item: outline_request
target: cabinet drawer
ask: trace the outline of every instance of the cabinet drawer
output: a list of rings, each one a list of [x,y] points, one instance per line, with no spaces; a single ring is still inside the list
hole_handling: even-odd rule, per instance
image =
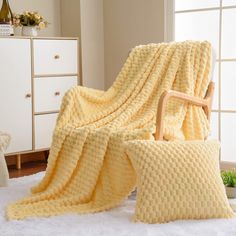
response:
[[[33,41],[34,59],[34,76],[41,75],[47,75],[74,74],[78,74],[78,51],[77,40],[48,40],[36,39]]]
[[[35,111],[36,113],[43,112],[55,111],[59,110],[62,98],[67,90],[69,89],[73,86],[77,85],[77,77],[75,76],[66,76],[64,77],[55,77],[35,78],[34,81],[34,103]]]
[[[57,116],[59,114],[55,113],[54,114],[40,115],[35,116],[35,148],[36,150],[49,148],[51,144],[53,132],[54,128],[55,128]]]

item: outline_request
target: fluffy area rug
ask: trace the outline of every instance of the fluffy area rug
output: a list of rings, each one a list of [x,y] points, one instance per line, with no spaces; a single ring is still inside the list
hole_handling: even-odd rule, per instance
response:
[[[44,236],[49,235],[62,236],[101,236],[99,235],[108,236],[175,236],[212,236],[236,236],[236,219],[224,220],[225,219],[193,221],[177,221],[166,224],[152,225],[131,222],[132,216],[134,212],[135,202],[133,198],[128,199],[120,206],[112,210],[106,212],[86,215],[70,214],[47,218],[31,218],[20,221],[7,221],[5,217],[5,208],[8,203],[16,200],[24,196],[32,186],[36,184],[42,177],[44,172],[33,175],[15,179],[11,179],[7,188],[0,188],[0,236]]]

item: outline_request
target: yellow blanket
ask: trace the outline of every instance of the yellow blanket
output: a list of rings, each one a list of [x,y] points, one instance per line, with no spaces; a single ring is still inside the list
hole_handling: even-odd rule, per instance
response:
[[[125,154],[123,142],[127,140],[142,139],[153,139],[152,135],[155,130],[155,122],[159,97],[165,90],[172,89],[200,97],[204,97],[209,83],[209,73],[211,65],[211,45],[207,42],[196,42],[188,41],[183,43],[157,44],[151,44],[134,48],[128,58],[112,87],[105,92],[81,87],[72,88],[64,97],[54,133],[46,173],[42,181],[32,189],[32,194],[19,201],[8,206],[7,215],[9,219],[21,219],[32,216],[52,216],[70,212],[79,213],[91,213],[106,210],[114,207],[127,197],[134,188],[136,183],[136,176],[130,161]],[[165,118],[165,138],[169,140],[178,139],[204,139],[208,134],[208,122],[202,108],[194,106],[188,106],[176,100],[169,102]]]

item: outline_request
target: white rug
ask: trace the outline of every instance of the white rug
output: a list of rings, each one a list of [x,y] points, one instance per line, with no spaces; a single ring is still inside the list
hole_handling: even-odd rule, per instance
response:
[[[236,236],[236,219],[224,220],[225,219],[197,221],[179,221],[166,224],[157,225],[151,225],[139,223],[132,223],[131,220],[134,210],[135,200],[128,200],[119,207],[110,211],[91,215],[83,215],[71,214],[48,218],[33,218],[20,221],[6,221],[5,216],[5,206],[10,202],[20,198],[28,192],[31,186],[35,185],[42,177],[43,173],[30,176],[16,179],[11,179],[8,188],[0,188],[0,236],[44,236],[48,235],[53,236],[101,236],[99,235],[108,236],[175,236]]]

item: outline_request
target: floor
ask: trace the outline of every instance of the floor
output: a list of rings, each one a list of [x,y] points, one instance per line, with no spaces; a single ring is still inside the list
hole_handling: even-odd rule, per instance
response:
[[[46,161],[39,160],[41,161],[36,161],[27,163],[23,163],[22,166],[21,170],[17,170],[15,166],[15,165],[10,166],[8,167],[10,178],[15,178],[25,176],[31,175],[45,170],[47,165]]]

